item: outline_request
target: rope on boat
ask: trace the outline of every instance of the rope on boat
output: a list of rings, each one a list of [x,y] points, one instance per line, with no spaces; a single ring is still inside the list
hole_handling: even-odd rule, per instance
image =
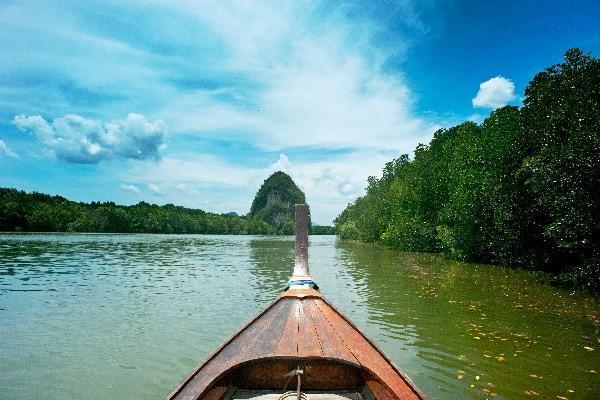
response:
[[[289,376],[285,384],[283,389],[284,393],[280,396],[278,400],[282,400],[287,399],[295,396],[297,400],[308,400],[308,396],[304,393],[301,392],[301,376],[304,372],[299,366],[283,376]],[[289,391],[285,392],[288,385],[294,375],[296,375],[297,379],[297,387],[296,391]]]
[[[287,291],[291,286],[307,286],[313,289],[319,289],[318,285],[311,279],[298,279],[296,280],[290,279],[287,283],[283,291]]]

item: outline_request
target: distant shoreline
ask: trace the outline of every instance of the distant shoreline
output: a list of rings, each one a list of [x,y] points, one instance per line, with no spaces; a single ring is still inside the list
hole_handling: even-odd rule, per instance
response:
[[[231,234],[209,233],[157,233],[123,232],[90,232],[46,231],[0,231],[0,235],[8,234],[15,235],[87,235],[91,236],[96,235],[156,235],[195,235],[218,236],[262,236],[289,237],[293,239],[294,235],[261,234]],[[309,233],[309,236],[338,236],[335,234]]]
[[[227,235],[276,235],[282,233],[273,226],[258,218],[247,216],[240,216],[212,213],[199,209],[192,209],[171,204],[159,205],[142,202],[128,206],[115,204],[114,202],[92,202],[88,203],[71,201],[61,196],[56,196],[35,192],[29,193],[13,188],[0,188],[0,231],[7,232],[90,233],[131,234],[196,234]],[[333,227],[312,225],[310,235],[333,234]]]

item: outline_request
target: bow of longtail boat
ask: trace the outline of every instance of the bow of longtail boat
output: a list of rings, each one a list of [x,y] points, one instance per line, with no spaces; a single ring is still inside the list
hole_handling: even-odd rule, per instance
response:
[[[321,295],[308,270],[308,227],[310,215],[308,205],[296,205],[296,257],[293,275],[281,296],[265,310],[252,320],[204,361],[169,395],[166,399],[236,400],[240,399],[281,400],[363,400],[424,399],[423,395],[405,375],[368,339]]]

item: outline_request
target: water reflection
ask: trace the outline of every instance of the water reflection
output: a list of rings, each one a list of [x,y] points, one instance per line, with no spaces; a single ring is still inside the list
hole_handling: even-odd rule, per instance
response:
[[[260,285],[263,290],[257,292],[260,301],[271,301],[277,297],[281,292],[292,272],[293,268],[295,255],[294,250],[295,243],[293,237],[267,237],[261,238],[257,237],[249,241],[251,262],[250,267],[252,272],[260,281]]]
[[[596,372],[600,363],[585,348],[598,341],[597,302],[593,299],[568,293],[545,284],[539,275],[492,266],[458,263],[435,255],[397,252],[374,246],[341,242],[336,244],[349,274],[362,283],[357,288],[369,303],[371,323],[381,326],[379,338],[395,360],[400,358],[404,349],[395,345],[402,342],[416,349],[421,373],[412,376],[426,392],[449,398],[476,398],[480,396],[497,396],[505,398],[520,398],[534,392],[546,398],[588,398],[600,392],[600,387]],[[578,387],[579,393],[569,392]]]
[[[92,399],[119,398],[160,399],[200,361],[233,332],[275,298],[291,274],[294,259],[293,238],[178,235],[0,235],[0,399],[40,398],[57,399],[85,397]],[[600,349],[598,332],[600,307],[596,299],[552,288],[540,275],[491,266],[459,263],[431,254],[402,253],[374,246],[341,242],[332,237],[310,237],[310,269],[326,297],[371,337],[433,399],[523,398],[527,397],[580,399],[598,398],[600,363],[596,354]]]

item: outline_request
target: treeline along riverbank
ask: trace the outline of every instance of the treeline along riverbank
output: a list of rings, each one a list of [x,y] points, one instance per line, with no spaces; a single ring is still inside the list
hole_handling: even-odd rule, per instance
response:
[[[466,122],[450,128],[437,130],[429,145],[418,145],[411,160],[406,154],[386,164],[381,178],[370,177],[365,195],[349,205],[335,220],[336,231],[343,238],[380,243],[407,251],[444,252],[458,259],[486,262],[540,269],[554,273],[558,281],[600,292],[600,60],[573,48],[566,53],[564,63],[552,66],[536,75],[526,89],[522,107],[509,106],[496,110],[481,124]]]
[[[211,213],[196,209],[187,208],[170,204],[160,206],[143,202],[130,206],[118,205],[112,202],[97,202],[85,203],[72,201],[60,196],[52,196],[36,192],[30,193],[10,188],[0,188],[0,231],[47,232],[149,233],[227,234],[287,234],[262,220],[252,217]],[[311,234],[333,234],[332,227],[315,227],[311,228]]]

